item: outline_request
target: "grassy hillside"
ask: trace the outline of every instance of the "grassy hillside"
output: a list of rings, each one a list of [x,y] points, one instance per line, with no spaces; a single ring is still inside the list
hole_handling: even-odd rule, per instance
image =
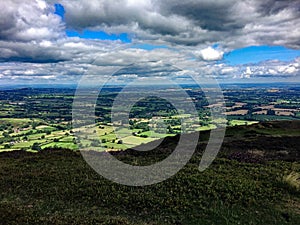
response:
[[[79,152],[64,150],[45,150],[38,153],[32,153],[20,151],[0,153],[0,224],[179,224],[300,224],[300,121],[288,122],[283,121],[257,124],[246,127],[233,127],[228,129],[222,149],[218,157],[210,168],[201,173],[198,168],[209,132],[201,133],[198,147],[196,152],[188,165],[176,175],[164,182],[156,185],[141,187],[128,187],[113,183],[101,177],[86,164]],[[168,137],[155,151],[142,153],[131,150],[124,152],[115,152],[114,155],[122,161],[135,165],[146,165],[164,158],[170,153],[176,144],[178,137]]]

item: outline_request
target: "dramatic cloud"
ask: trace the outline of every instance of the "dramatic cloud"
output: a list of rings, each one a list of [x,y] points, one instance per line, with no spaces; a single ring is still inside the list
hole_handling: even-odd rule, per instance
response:
[[[82,40],[78,38],[64,38],[52,42],[48,41],[42,41],[38,42],[34,41],[28,42],[16,42],[0,41],[0,61],[13,61],[32,62],[53,63],[51,62],[70,61],[80,63],[89,63],[93,61],[97,54],[109,52],[118,47],[121,44],[117,42],[101,41],[101,42],[90,40]]]
[[[143,72],[145,76],[162,76],[166,74],[175,75],[184,80],[187,74],[192,73],[201,76],[213,76],[219,79],[272,77],[294,77],[299,76],[300,68],[300,62],[299,58],[289,62],[270,61],[240,66],[229,66],[222,57],[233,49],[256,45],[278,45],[296,49],[300,49],[300,2],[296,0],[249,0],[245,1],[231,0],[166,0],[162,1],[154,0],[47,0],[9,0],[0,2],[1,11],[0,18],[0,80],[36,80],[67,83],[77,82],[80,76],[87,73],[99,74],[102,78],[108,77],[113,69],[127,66],[134,63],[143,65]],[[87,40],[83,38],[67,37],[66,28],[78,31],[88,30],[103,31],[115,34],[126,33],[132,39],[133,45],[154,44],[166,47],[159,49],[145,49],[133,48],[130,44],[119,41]],[[66,13],[63,20],[60,16],[54,14],[54,3],[59,3],[64,6]],[[134,77],[142,70],[128,69],[124,77]],[[167,65],[173,65],[183,69],[179,71],[171,70]]]
[[[134,34],[136,38],[144,40],[161,41],[169,42],[173,44],[188,45],[194,45],[203,44],[210,45],[217,42],[227,47],[232,48],[254,45],[268,44],[269,45],[284,45],[288,47],[296,48],[300,48],[300,30],[299,26],[300,20],[300,2],[297,0],[289,0],[285,1],[273,0],[262,1],[258,0],[243,1],[231,0],[220,0],[216,1],[206,0],[189,0],[185,1],[173,0],[158,1],[156,0],[118,0],[114,1],[100,0],[80,0],[76,1],[60,0],[66,10],[66,23],[69,28],[80,29],[90,28],[99,29],[115,32],[126,32]]]
[[[0,61],[14,61],[37,62],[43,62],[48,63],[61,61],[67,59],[64,52],[55,44],[56,41],[61,39],[65,36],[64,31],[65,27],[60,17],[54,14],[54,6],[48,4],[42,0],[32,0],[28,1],[16,0],[0,1],[1,12],[0,17]]]
[[[30,41],[34,41],[51,40],[56,39],[62,36],[63,32],[64,26],[59,16],[53,14],[54,10],[54,6],[49,6],[45,1],[41,0],[32,0],[28,1],[16,0],[9,0],[5,1],[1,1],[0,4],[1,11],[0,18],[0,40],[17,41],[21,41],[25,42]]]

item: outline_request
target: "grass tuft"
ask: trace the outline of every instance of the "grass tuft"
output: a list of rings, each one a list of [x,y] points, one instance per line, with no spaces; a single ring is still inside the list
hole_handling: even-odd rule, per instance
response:
[[[296,189],[298,192],[300,189],[300,173],[293,171],[292,172],[284,176],[283,177],[283,181],[287,184],[292,188]]]

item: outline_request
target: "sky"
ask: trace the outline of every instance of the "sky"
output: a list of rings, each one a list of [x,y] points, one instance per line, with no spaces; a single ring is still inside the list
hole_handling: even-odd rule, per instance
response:
[[[157,78],[169,76],[184,83],[189,75],[214,78],[221,83],[258,82],[300,82],[300,0],[294,0],[214,0],[166,0],[162,1],[154,0],[51,0],[8,0],[0,2],[1,11],[0,18],[0,85],[9,84],[76,84],[82,76],[92,74],[103,80],[109,79],[113,71],[122,70],[124,74],[120,75],[124,80],[136,77],[150,77]],[[132,63],[138,65],[138,69],[131,67]]]

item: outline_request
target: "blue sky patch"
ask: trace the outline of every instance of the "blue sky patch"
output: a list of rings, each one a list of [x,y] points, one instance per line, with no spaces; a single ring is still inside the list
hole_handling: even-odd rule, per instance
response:
[[[58,4],[54,4],[55,10],[54,14],[55,13],[57,15],[58,15],[63,19],[64,19],[65,11],[64,7],[62,6],[64,5]]]
[[[124,33],[120,34],[109,34],[103,31],[97,31],[85,30],[81,32],[80,32],[73,30],[68,30],[67,29],[66,34],[68,37],[77,37],[85,39],[93,39],[106,40],[110,40],[114,41],[119,40],[125,43],[130,43],[131,41],[131,40],[128,35],[129,34]]]
[[[254,63],[258,63],[264,61],[270,60],[291,61],[295,59],[296,57],[300,57],[300,50],[296,50],[290,49],[280,46],[250,46],[252,47],[248,47],[234,50],[228,54],[224,55],[224,59],[227,64],[232,65],[237,65]]]

